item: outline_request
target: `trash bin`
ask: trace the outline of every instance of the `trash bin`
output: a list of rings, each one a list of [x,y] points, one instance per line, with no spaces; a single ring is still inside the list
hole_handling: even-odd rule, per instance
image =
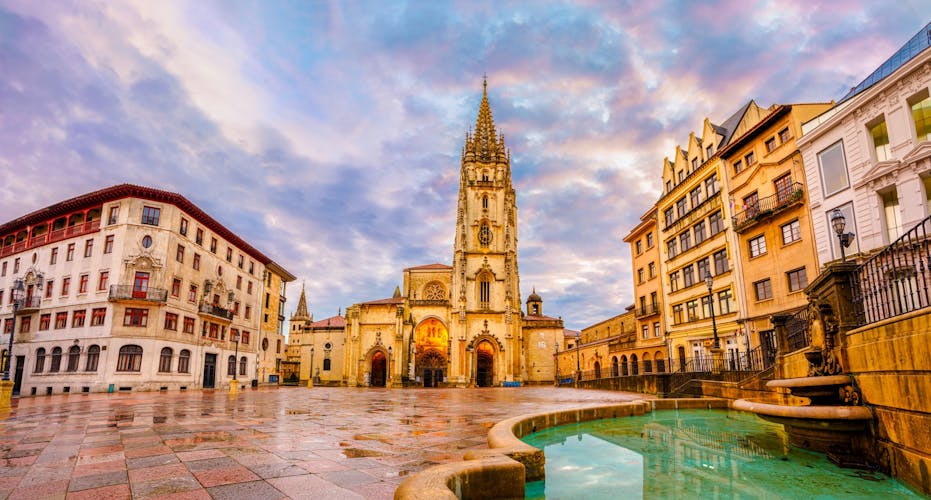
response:
[[[258,380],[256,379],[252,379],[251,382],[251,387],[253,388],[257,388],[258,386]]]

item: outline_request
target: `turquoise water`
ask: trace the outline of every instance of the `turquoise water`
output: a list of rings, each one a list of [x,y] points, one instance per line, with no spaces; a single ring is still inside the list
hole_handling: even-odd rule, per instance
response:
[[[546,451],[546,480],[527,484],[526,498],[568,499],[705,498],[923,498],[899,482],[879,473],[840,468],[830,463],[824,455],[790,446],[781,425],[766,422],[752,414],[723,410],[668,410],[637,417],[628,417],[561,426],[526,436],[523,441]]]

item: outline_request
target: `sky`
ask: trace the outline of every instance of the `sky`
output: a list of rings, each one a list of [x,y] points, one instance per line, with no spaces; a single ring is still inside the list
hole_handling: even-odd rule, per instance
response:
[[[518,207],[518,243],[522,301],[534,287],[544,300],[544,314],[563,317],[568,328],[579,329],[623,312],[634,300],[629,246],[621,240],[659,196],[662,161],[708,118],[719,124],[750,98],[762,104],[836,101],[931,20],[931,0],[880,2],[791,0],[698,2],[588,1],[294,1],[64,1],[0,0],[0,223],[73,196],[125,182],[179,192],[298,277],[288,288],[287,315],[294,310],[303,283],[315,318],[326,318],[354,303],[390,297],[407,267],[437,262],[451,264],[460,156],[466,134],[475,123],[485,74],[494,121],[510,150]]]

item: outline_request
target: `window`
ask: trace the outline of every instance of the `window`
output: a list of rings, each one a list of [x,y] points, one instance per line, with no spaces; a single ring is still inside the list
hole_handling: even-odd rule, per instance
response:
[[[787,280],[790,293],[804,289],[808,284],[806,270],[804,267],[786,273]]]
[[[710,271],[710,267],[709,258],[705,257],[697,262],[697,278],[702,281],[708,275]]]
[[[671,291],[676,292],[679,288],[679,273],[680,272],[676,271],[670,274],[670,287]]]
[[[86,363],[85,367],[85,371],[92,372],[96,372],[98,367],[100,348],[98,345],[91,345],[88,349]]]
[[[249,262],[248,271],[250,275],[254,274],[254,261],[250,260]]]
[[[714,253],[713,257],[715,268],[715,275],[721,274],[729,270],[727,255],[726,249]]]
[[[742,207],[745,212],[748,219],[754,217],[759,211],[759,199],[758,194],[759,193],[755,192],[743,198],[743,205]]]
[[[127,345],[121,347],[119,351],[118,362],[116,371],[131,372],[137,372],[141,371],[141,363],[143,354],[143,350],[140,346],[134,345]]]
[[[656,270],[655,263],[651,261],[648,265],[648,275],[650,279],[655,278],[656,276]]]
[[[683,287],[687,288],[695,283],[694,270],[693,266],[691,265],[686,266],[682,269],[683,279]]]
[[[93,239],[89,239],[85,241],[84,257],[86,258],[91,257],[92,253],[94,240]]]
[[[150,248],[152,245],[153,241],[151,237],[152,236],[146,235],[142,238],[141,243],[144,249],[145,248]]]
[[[682,217],[688,212],[688,208],[687,201],[685,196],[676,202],[676,211],[677,219]]]
[[[174,297],[178,297],[180,296],[180,292],[182,281],[182,280],[178,278],[174,278],[172,282],[171,291],[171,295]]]
[[[479,280],[479,300],[481,308],[488,308],[490,305],[490,295],[491,279],[490,275],[486,272],[480,276]]]
[[[644,339],[645,340],[649,338],[649,328],[647,325],[643,325],[642,328],[641,335],[643,340]]]
[[[673,209],[672,207],[668,208],[664,211],[664,217],[665,225],[668,226],[672,224],[675,220]]]
[[[247,369],[247,358],[244,356],[240,358],[239,369],[239,375],[246,375]]]
[[[668,180],[666,182],[666,191],[667,193],[672,191],[672,181]]]
[[[112,253],[114,242],[114,235],[106,235],[105,240],[103,252],[104,254],[108,254]]]
[[[266,293],[265,296],[265,308],[269,308],[270,306],[270,293]]]
[[[690,192],[689,196],[691,205],[693,208],[698,206],[702,201],[702,187],[698,186]]]
[[[60,367],[62,354],[62,350],[61,347],[53,347],[51,355],[51,361],[49,371],[51,373],[56,373],[60,371]]]
[[[227,246],[226,257],[227,262],[232,262],[233,251],[232,250],[229,246],[228,248]]]
[[[44,369],[46,354],[46,350],[43,348],[39,348],[36,352],[36,360],[34,368],[34,373],[43,373]]]
[[[216,238],[211,238],[210,251],[215,254],[216,252],[217,247],[217,243],[218,243]]]
[[[698,306],[698,300],[691,300],[686,303],[686,310],[687,320],[691,322],[692,321],[696,321],[698,318],[698,312],[697,314]]]
[[[92,311],[91,326],[100,326],[104,324],[105,320],[106,312],[106,308],[93,308]]]
[[[723,222],[722,215],[721,211],[717,211],[709,216],[709,222],[710,236],[713,236],[723,231]]]
[[[108,221],[108,225],[116,224],[116,223],[118,219],[119,210],[119,206],[114,206],[110,208],[109,212]]]
[[[57,312],[55,319],[55,329],[61,329],[66,328],[67,324],[68,312]]]
[[[750,253],[751,258],[760,256],[767,252],[766,247],[765,235],[760,235],[754,238],[753,238],[748,241]]]
[[[161,350],[159,362],[159,366],[158,371],[162,373],[167,373],[171,371],[171,365],[173,354],[172,348],[166,347]]]
[[[190,373],[190,360],[191,354],[189,350],[184,349],[179,352],[178,369],[178,373]]]
[[[682,253],[691,248],[691,231],[685,231],[679,235],[679,240]]]
[[[40,314],[40,320],[38,330],[41,331],[47,330],[50,328],[51,318],[51,313]]]
[[[238,260],[237,265],[239,269],[243,269],[244,265],[244,258],[242,254],[239,254],[238,256]]]
[[[107,289],[108,285],[109,271],[100,271],[98,279],[98,284],[97,291],[103,291]]]
[[[742,160],[738,160],[740,159],[734,161],[733,165],[734,173],[736,174],[740,173],[743,169],[743,164]]]
[[[874,159],[876,162],[890,160],[890,152],[888,131],[884,117],[880,117],[877,121],[867,125],[873,146]]]
[[[76,372],[78,369],[80,354],[80,347],[75,345],[69,348],[68,355],[67,367],[66,372]]]
[[[15,273],[19,272],[20,264],[20,260],[19,258],[15,258],[14,261],[13,273]]]
[[[647,248],[652,248],[654,243],[653,242],[653,234],[649,232],[646,236],[646,240]]]
[[[9,334],[13,332],[13,322],[11,318],[8,318],[4,320],[3,327],[3,333],[8,335]]]
[[[124,316],[123,326],[143,327],[147,327],[148,309],[142,308],[126,308]]]
[[[185,250],[184,246],[179,244],[177,247],[176,254],[176,261],[180,263],[183,263]]]
[[[766,149],[768,153],[771,152],[776,149],[777,145],[777,143],[775,137],[772,137],[766,141],[765,142]]]
[[[681,183],[684,179],[684,172],[683,170],[679,170],[677,173],[678,182]]]
[[[718,308],[719,314],[725,314],[729,313],[733,310],[732,299],[732,293],[730,289],[718,292]]]
[[[754,287],[757,301],[767,300],[772,298],[772,294],[770,278],[769,280],[768,278],[754,283]]]
[[[644,281],[644,269],[642,268],[637,269],[638,283],[643,283]]]
[[[331,369],[331,361],[329,357],[325,357],[323,363],[323,371],[330,371]]]
[[[79,286],[78,293],[83,294],[87,292],[87,289],[89,278],[88,274],[82,274],[79,278]]]
[[[931,139],[931,110],[931,98],[927,89],[926,89],[907,101],[911,106],[913,121],[915,128],[917,141],[921,142]]]
[[[158,226],[159,224],[160,209],[154,207],[144,206],[143,209],[141,221],[142,224]]]
[[[82,309],[83,310],[77,310],[73,311],[72,316],[72,328],[83,327],[85,322],[86,316],[86,310]]]
[[[197,293],[197,285],[191,284],[189,288],[188,301],[192,303],[196,303]]]
[[[635,242],[636,255],[637,254],[638,255],[642,254],[642,242],[639,240]]]
[[[849,187],[847,168],[843,144],[843,141],[839,141],[817,154],[820,169],[823,193],[825,198]]]
[[[50,280],[46,282],[45,289],[45,298],[51,298],[53,294],[53,289],[54,281]],[[2,303],[2,293],[0,293],[0,303]]]
[[[250,341],[250,332],[244,330],[242,333],[241,343],[247,345],[249,345]]]
[[[178,319],[178,315],[174,313],[166,313],[165,317],[164,326],[165,329],[175,331],[177,330]]]
[[[696,157],[691,160],[691,170],[694,171],[698,168],[698,158]]]
[[[236,284],[236,288],[237,290],[241,290],[242,288],[242,276],[237,276]]]
[[[795,194],[791,174],[786,174],[774,180],[774,185],[778,202],[782,203],[792,198]]]
[[[66,261],[72,261],[74,257],[75,245],[75,243],[70,243],[67,245],[66,254]]]
[[[706,227],[704,219],[694,226],[693,227],[695,243],[697,245],[703,242],[706,238]]]
[[[32,316],[25,316],[20,319],[20,333],[28,333],[31,329],[31,322]]]
[[[251,310],[252,310],[251,306],[247,305],[245,307],[244,315],[244,319],[251,319]]]
[[[883,207],[884,219],[886,233],[887,243],[895,241],[901,234],[901,217],[899,207],[899,202],[896,189],[892,188],[891,190],[880,194]]]
[[[185,218],[181,218],[180,221],[179,233],[182,235],[186,235],[188,230],[188,220]]]
[[[795,220],[782,226],[781,225],[783,244],[787,244],[792,243],[801,239],[800,230],[800,225],[798,220]]]
[[[699,300],[701,301],[702,315],[703,318],[711,318],[711,311],[712,297],[708,296],[704,296]]]
[[[57,263],[58,249],[57,247],[51,249],[50,259],[49,263],[50,265],[54,265]],[[7,263],[4,263],[4,269],[6,264]]]
[[[231,354],[228,358],[227,375],[230,376],[234,376],[236,371],[236,358],[232,355]]]
[[[755,156],[754,152],[750,151],[744,158],[744,160],[748,168],[756,163]]]
[[[706,198],[709,198],[718,193],[720,188],[719,187],[717,175],[718,174],[714,173],[704,181],[706,193]]]
[[[191,317],[184,317],[183,333],[193,334],[195,329],[195,319]]]
[[[706,159],[710,159],[713,155],[713,147],[712,145],[708,145],[706,148],[705,153],[706,151]]]
[[[200,255],[195,253],[193,257],[192,266],[194,270],[199,270],[201,261]]]
[[[489,225],[487,222],[483,221],[479,229],[478,238],[479,243],[481,247],[488,247],[491,241],[492,237],[492,233]]]
[[[781,143],[784,144],[790,140],[791,136],[788,127],[787,127],[783,129],[778,133],[780,140]]]
[[[672,307],[673,315],[673,324],[679,324],[683,323],[683,307],[681,303]]]
[[[253,288],[253,284],[250,280],[247,284],[247,292],[248,294],[252,294]]]

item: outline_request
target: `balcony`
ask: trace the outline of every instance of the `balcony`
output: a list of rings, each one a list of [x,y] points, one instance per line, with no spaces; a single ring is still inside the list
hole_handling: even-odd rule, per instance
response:
[[[749,229],[758,223],[767,219],[794,205],[803,203],[804,199],[804,186],[797,182],[773,195],[765,197],[760,199],[752,206],[743,211],[736,214],[732,217],[733,228],[737,233],[741,233]]]
[[[232,321],[233,316],[233,312],[218,305],[208,304],[201,304],[198,311],[202,314],[208,315],[228,321]]]
[[[158,288],[149,287],[145,289],[140,289],[130,285],[111,285],[108,298],[111,301],[131,301],[152,302],[165,303],[167,300],[167,290]]]
[[[677,233],[682,229],[693,224],[721,206],[721,197],[720,190],[700,203],[695,207],[681,217],[667,224],[663,229],[664,232],[671,233]]]
[[[4,257],[27,250],[66,239],[98,231],[100,227],[100,219],[93,220],[53,230],[0,248],[0,257]]]
[[[639,318],[652,316],[659,314],[661,309],[659,304],[653,303],[655,304],[649,304],[643,307],[636,309],[635,313],[635,317]]]
[[[32,313],[40,308],[41,298],[37,296],[33,296],[24,298],[22,305],[18,309],[18,314]]]

